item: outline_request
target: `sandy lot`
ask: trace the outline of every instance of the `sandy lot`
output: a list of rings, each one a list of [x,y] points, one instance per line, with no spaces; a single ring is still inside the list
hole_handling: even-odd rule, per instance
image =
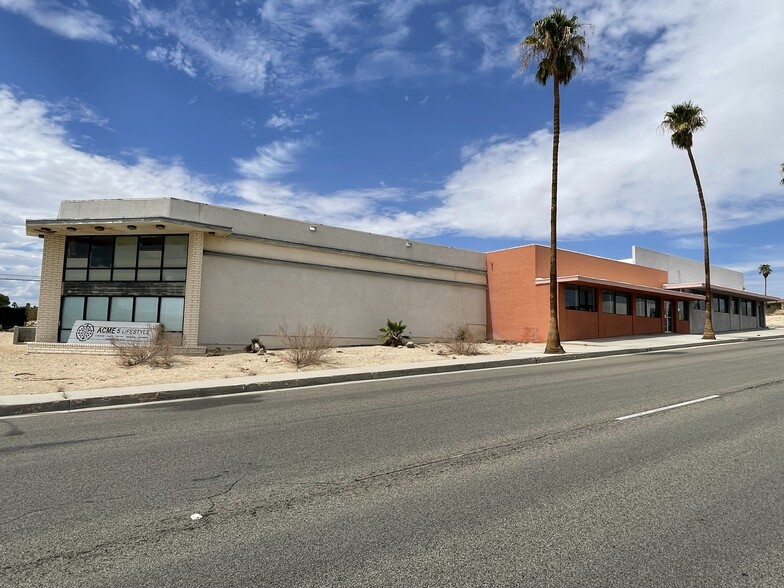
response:
[[[20,394],[58,392],[110,387],[192,381],[293,372],[297,371],[296,367],[280,358],[281,352],[273,351],[265,355],[234,353],[217,356],[176,356],[173,366],[165,369],[142,366],[126,367],[118,365],[114,356],[94,355],[27,354],[26,345],[13,345],[11,332],[0,332],[0,394]],[[455,358],[441,344],[428,345],[402,349],[379,346],[339,348],[329,351],[324,364],[307,368],[303,371],[376,365],[410,363]],[[482,343],[479,347],[482,354],[503,354],[526,349],[543,347],[538,345]]]
[[[244,353],[232,353],[219,356],[176,356],[173,366],[166,369],[143,366],[125,367],[119,365],[113,356],[27,354],[26,345],[12,345],[12,332],[0,332],[0,394],[19,394],[82,390],[110,387],[206,380],[281,373],[297,371],[295,367],[280,357],[281,352],[274,351],[264,355]],[[447,351],[444,345],[435,343],[411,348],[393,348],[380,346],[338,348],[329,351],[324,364],[307,368],[303,371],[351,367],[412,363],[457,357]],[[482,343],[479,347],[480,353],[486,355],[499,355],[513,352],[544,349],[542,344]],[[784,327],[784,313],[767,316],[767,325]]]

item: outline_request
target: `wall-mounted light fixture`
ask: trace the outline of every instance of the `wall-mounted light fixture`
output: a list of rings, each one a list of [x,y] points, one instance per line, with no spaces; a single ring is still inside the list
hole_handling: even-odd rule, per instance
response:
[[[76,229],[78,228],[69,226],[70,227],[66,227],[67,231],[72,232],[74,232],[78,230]]]
[[[155,227],[156,229],[160,229],[161,230],[166,228],[167,227],[163,224],[156,224]]]
[[[101,232],[105,230],[105,227],[99,225],[94,227],[96,231],[97,231]]]
[[[406,241],[405,244],[405,245],[407,248],[411,248],[412,247],[412,243],[410,241]]]
[[[137,228],[137,226],[135,225],[127,225],[127,229],[132,230],[136,230]]]
[[[310,225],[309,228],[309,229],[311,232],[315,232],[317,229],[318,228],[314,225]]]
[[[48,227],[42,227],[38,230],[41,232],[46,233],[51,233],[52,231],[52,229]]]

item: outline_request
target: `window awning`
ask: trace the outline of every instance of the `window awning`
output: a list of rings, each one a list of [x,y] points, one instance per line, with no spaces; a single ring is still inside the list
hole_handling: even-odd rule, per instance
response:
[[[711,284],[711,290],[713,294],[723,294],[745,298],[751,300],[770,302],[784,302],[784,299],[772,296],[731,288]],[[701,290],[705,290],[705,283],[697,282],[693,283],[664,284],[663,287],[668,290],[678,290],[682,289]]]
[[[577,275],[570,276],[561,276],[557,278],[557,283],[566,283],[581,284],[621,290],[637,293],[655,294],[655,295],[671,299],[684,300],[705,300],[705,296],[701,294],[696,294],[667,289],[609,280],[593,277]],[[550,284],[550,278],[535,278],[535,285],[540,286]]]

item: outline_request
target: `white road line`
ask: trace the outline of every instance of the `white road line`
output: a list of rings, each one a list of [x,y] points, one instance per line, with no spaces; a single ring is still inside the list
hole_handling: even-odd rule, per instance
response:
[[[719,398],[719,395],[712,395],[702,398],[688,401],[658,408],[625,416],[616,418],[615,420],[620,421],[651,414],[671,409],[689,405],[713,399]]]

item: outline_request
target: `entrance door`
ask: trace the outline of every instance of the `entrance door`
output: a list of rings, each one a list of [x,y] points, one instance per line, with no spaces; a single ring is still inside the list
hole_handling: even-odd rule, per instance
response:
[[[673,327],[674,323],[673,316],[673,305],[670,300],[663,301],[664,307],[664,333],[673,333]]]

